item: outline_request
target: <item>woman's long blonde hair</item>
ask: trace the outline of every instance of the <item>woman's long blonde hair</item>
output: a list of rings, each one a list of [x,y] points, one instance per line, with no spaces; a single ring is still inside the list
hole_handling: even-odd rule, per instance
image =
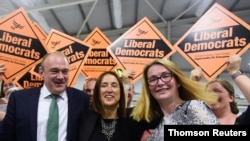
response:
[[[148,80],[147,75],[149,68],[155,64],[159,64],[163,66],[169,70],[173,75],[177,81],[180,85],[179,90],[179,95],[181,99],[185,101],[197,99],[198,100],[202,100],[208,104],[212,104],[216,102],[218,98],[218,95],[209,92],[205,90],[205,84],[191,80],[183,73],[181,69],[175,65],[172,61],[165,59],[157,59],[155,60],[144,68],[142,82],[142,90],[136,105],[135,106],[130,116],[134,119],[138,121],[144,120],[148,122],[149,122],[156,118],[160,116],[164,116],[159,105],[152,95],[151,95],[148,84]]]

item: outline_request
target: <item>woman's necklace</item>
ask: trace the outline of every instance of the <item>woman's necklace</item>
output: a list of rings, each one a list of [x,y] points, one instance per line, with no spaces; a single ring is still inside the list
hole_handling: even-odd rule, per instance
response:
[[[107,138],[109,141],[111,139],[116,130],[117,119],[115,119],[111,122],[110,123],[106,123],[102,118],[101,120],[102,132]]]

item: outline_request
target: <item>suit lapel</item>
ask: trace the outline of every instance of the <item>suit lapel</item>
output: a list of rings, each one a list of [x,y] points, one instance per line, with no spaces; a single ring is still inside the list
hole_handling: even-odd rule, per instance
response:
[[[67,88],[66,90],[68,98],[68,116],[67,131],[67,140],[70,140],[71,138],[72,133],[73,135],[72,130],[73,127],[74,129],[74,117],[71,117],[75,115],[74,111],[75,111],[74,109],[78,107],[74,107],[75,103],[73,102],[75,102],[73,96],[74,96],[72,92],[73,91],[69,91],[71,90]]]
[[[40,94],[40,88],[37,88],[33,89],[29,91],[28,92],[28,96],[27,101],[28,99],[27,103],[30,105],[28,105],[29,111],[28,109],[30,121],[31,125],[30,124],[31,128],[32,136],[32,140],[35,141],[37,140],[37,122],[38,106],[38,102]]]

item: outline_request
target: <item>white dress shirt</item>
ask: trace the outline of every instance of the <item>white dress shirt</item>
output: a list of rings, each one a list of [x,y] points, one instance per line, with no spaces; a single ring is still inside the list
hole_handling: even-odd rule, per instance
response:
[[[43,86],[40,93],[38,106],[38,110],[37,129],[37,141],[46,141],[47,122],[48,121],[49,109],[51,101],[51,96],[50,98],[51,93],[48,90],[44,84]],[[67,131],[68,110],[68,98],[66,93],[64,90],[64,92],[60,94],[60,98],[57,98],[57,102],[59,111],[59,126],[58,141],[66,141]]]

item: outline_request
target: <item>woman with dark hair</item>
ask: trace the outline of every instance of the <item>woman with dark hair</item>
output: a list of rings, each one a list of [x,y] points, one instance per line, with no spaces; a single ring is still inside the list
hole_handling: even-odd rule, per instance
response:
[[[237,104],[235,100],[235,91],[233,86],[230,82],[226,80],[221,78],[218,78],[207,83],[205,89],[208,91],[218,94],[219,97],[216,103],[212,104],[211,107],[212,110],[218,119],[221,125],[222,124],[230,125],[234,124],[239,112],[239,110]],[[200,81],[200,80],[202,77],[202,69],[199,67],[197,67],[191,71],[190,75],[190,79],[194,80],[195,81]]]
[[[130,140],[130,135],[128,130],[128,126],[126,116],[126,104],[124,88],[122,82],[116,74],[116,72],[108,71],[101,74],[98,78],[95,85],[91,111],[87,115],[83,115],[83,117],[80,132],[80,141],[97,141],[101,140],[106,141],[126,141]]]
[[[158,125],[159,120],[155,120],[151,123],[147,123],[146,121],[137,122],[128,116],[131,112],[132,108],[127,108],[126,95],[126,91],[124,88],[124,82],[122,78],[115,72],[109,71],[104,72],[97,78],[94,89],[93,100],[91,106],[92,107],[88,114],[82,115],[82,121],[80,129],[80,137],[79,141],[101,141],[99,140],[106,141],[138,141],[140,138],[144,130],[154,128]]]
[[[231,77],[237,86],[238,86],[242,93],[245,97],[248,102],[249,103],[250,103],[250,88],[249,86],[250,80],[248,76],[243,73],[240,69],[242,59],[239,55],[233,54],[228,58],[227,69],[228,73]],[[243,125],[245,124],[249,125],[250,123],[250,104],[249,105],[248,103],[247,109],[240,114],[236,119],[235,124],[239,125]]]

